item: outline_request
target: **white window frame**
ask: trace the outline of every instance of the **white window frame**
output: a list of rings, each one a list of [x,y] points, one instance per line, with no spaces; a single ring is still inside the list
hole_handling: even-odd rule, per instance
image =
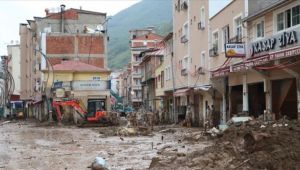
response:
[[[206,7],[202,6],[200,12],[200,17],[201,27],[205,28],[205,16],[206,18],[205,12],[205,8]]]
[[[236,20],[239,18],[241,18],[242,21],[243,17],[243,14],[241,13],[239,14],[233,18],[233,37],[236,37],[237,35],[237,27]],[[243,25],[241,21],[241,30],[242,28],[241,33],[241,38],[243,38]]]
[[[210,48],[213,48],[216,40],[215,39],[214,35],[217,33],[218,36],[217,41],[217,45],[216,43],[217,47],[217,51],[219,51],[220,47],[219,49],[219,30],[217,29],[213,31],[212,34],[212,42],[211,46],[213,46]]]
[[[223,27],[222,30],[222,49],[221,47],[222,51],[223,53],[225,50],[225,43],[226,43],[229,42],[230,38],[230,29],[229,25],[227,25]],[[224,33],[225,27],[227,29],[228,28],[227,32],[228,31],[227,33],[228,35],[228,39],[227,42],[225,42],[225,31]]]
[[[182,37],[185,36],[186,38],[187,39],[188,39],[189,29],[189,25],[187,20],[183,25],[182,30]],[[185,29],[185,26],[187,26],[187,29]]]
[[[185,56],[182,61],[183,61],[182,64],[182,69],[188,69],[188,65],[189,59],[188,61],[189,57],[187,56]]]
[[[202,51],[201,54],[200,63],[200,67],[205,68],[206,68],[206,51]]]
[[[284,7],[274,11],[273,14],[273,34],[281,33],[285,31],[293,29],[297,27],[300,27],[300,24],[296,25],[293,26],[292,23],[292,14],[291,15],[291,27],[287,28],[286,27],[285,14],[284,17],[284,29],[279,31],[277,29],[277,15],[283,12],[283,14],[286,10],[290,9],[292,13],[292,10],[292,8],[298,6],[300,1],[300,0],[296,0],[296,1]]]
[[[265,37],[266,35],[265,36],[266,31],[265,28],[266,28],[265,24],[266,26],[265,17],[261,17],[261,18],[256,19],[258,20],[253,21],[253,32],[254,36],[253,34],[254,39],[261,39]],[[261,23],[262,22],[264,22],[263,29],[263,36],[259,37],[257,35],[258,31],[257,29],[257,25]]]

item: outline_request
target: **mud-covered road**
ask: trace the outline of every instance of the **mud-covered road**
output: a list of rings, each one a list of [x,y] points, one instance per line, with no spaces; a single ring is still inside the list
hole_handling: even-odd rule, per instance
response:
[[[99,128],[79,128],[72,126],[37,126],[36,123],[28,121],[22,121],[4,124],[0,126],[0,169],[42,169],[46,170],[59,169],[87,169],[97,156],[103,157],[107,162],[108,169],[148,169],[152,159],[163,148],[171,148],[183,153],[191,151],[195,149],[199,150],[209,145],[208,143],[198,143],[189,146],[178,138],[189,131],[197,131],[200,129],[189,129],[174,127],[175,132],[171,133],[162,133],[158,132],[161,128],[149,136],[125,137],[113,136],[109,136],[99,133]]]

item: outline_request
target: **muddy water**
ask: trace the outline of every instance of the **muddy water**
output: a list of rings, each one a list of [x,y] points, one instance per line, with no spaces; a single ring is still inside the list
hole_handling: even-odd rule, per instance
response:
[[[97,156],[103,157],[107,162],[109,169],[147,169],[149,166],[153,157],[157,155],[157,151],[164,146],[169,145],[177,146],[181,148],[182,152],[186,152],[198,147],[202,147],[205,145],[182,147],[180,147],[173,134],[164,134],[164,141],[161,140],[161,134],[155,132],[154,136],[140,137],[125,137],[121,138],[116,136],[110,137],[105,137],[100,134],[94,129],[70,127],[36,127],[34,123],[22,123],[11,123],[0,126],[0,169],[43,169],[47,170],[58,169],[86,169]]]

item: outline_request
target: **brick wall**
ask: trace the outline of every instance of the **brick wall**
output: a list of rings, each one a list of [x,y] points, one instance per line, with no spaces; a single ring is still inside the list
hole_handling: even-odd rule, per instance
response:
[[[89,58],[80,58],[79,61],[84,63],[96,66],[102,68],[104,68],[104,58],[93,58],[95,57],[91,58],[91,57]],[[62,60],[62,58],[54,57],[49,57],[49,61],[50,61],[52,65],[60,64]]]
[[[79,54],[104,54],[104,42],[103,37],[97,36],[80,36],[79,38],[78,36],[79,49],[78,47]]]
[[[65,19],[78,20],[78,12],[74,11],[76,10],[71,9],[66,11],[63,13],[64,20]],[[51,13],[46,17],[49,19],[61,19],[61,13]]]
[[[72,36],[47,36],[46,42],[47,44],[47,54],[71,54],[75,52],[74,49],[74,37]]]

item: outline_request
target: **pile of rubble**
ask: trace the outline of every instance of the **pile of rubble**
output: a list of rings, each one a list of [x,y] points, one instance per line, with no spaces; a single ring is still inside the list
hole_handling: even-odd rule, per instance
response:
[[[282,120],[274,122],[265,122],[257,120],[250,120],[243,123],[233,123],[223,132],[218,130],[214,138],[214,145],[203,149],[184,154],[175,155],[171,157],[160,151],[159,156],[154,158],[149,169],[170,169],[174,168],[179,169],[255,169],[296,169],[300,167],[300,125],[299,121],[294,121]],[[206,133],[199,133],[195,134],[188,134],[182,139],[191,140],[198,142],[204,141]],[[214,131],[207,136],[212,139]]]

